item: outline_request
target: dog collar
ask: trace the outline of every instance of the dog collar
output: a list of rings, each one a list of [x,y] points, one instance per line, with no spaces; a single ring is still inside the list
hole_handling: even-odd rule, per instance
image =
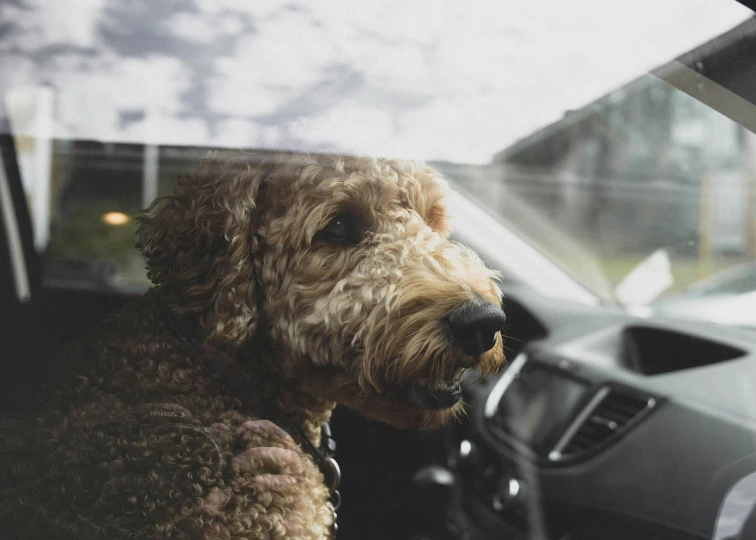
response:
[[[298,434],[301,438],[307,451],[318,465],[324,477],[324,482],[329,491],[329,501],[332,505],[333,511],[332,538],[336,535],[338,529],[337,520],[337,512],[341,505],[341,495],[338,489],[341,481],[341,470],[333,456],[336,450],[336,442],[332,435],[330,421],[327,420],[321,424],[321,443],[319,448],[314,445],[299,426],[289,418],[289,424],[287,431],[292,434]]]

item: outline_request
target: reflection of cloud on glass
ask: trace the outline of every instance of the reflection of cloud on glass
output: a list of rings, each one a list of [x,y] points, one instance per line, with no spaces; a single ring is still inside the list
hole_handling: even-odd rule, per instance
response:
[[[75,49],[89,49],[96,45],[98,36],[97,31],[98,23],[107,0],[58,0],[51,2],[44,0],[23,0],[16,2],[5,2],[0,8],[0,19],[6,23],[4,29],[10,33],[3,38],[12,38],[14,47],[30,51],[39,50],[53,46]]]
[[[725,540],[729,538],[735,538],[741,531],[746,521],[756,505],[756,472],[745,477],[733,486],[726,496],[721,506],[715,527],[713,540]]]
[[[206,46],[225,36],[234,35],[239,35],[247,29],[247,24],[238,13],[223,13],[216,15],[199,16],[195,13],[185,12],[178,12],[166,18],[162,24],[165,31],[184,40],[196,42]]]
[[[28,10],[17,3],[0,6],[0,18],[12,21],[0,45],[4,60],[3,84],[13,86],[44,83],[56,88],[58,136],[136,141],[155,138],[165,143],[217,144],[241,146],[303,143],[303,150],[327,148],[366,153],[481,162],[516,139],[561,117],[565,109],[574,109],[730,27],[747,16],[747,9],[737,4],[695,0],[640,0],[631,6],[594,0],[569,3],[559,0],[481,4],[389,1],[348,6],[338,1],[250,2],[246,0],[55,0],[26,0]],[[312,127],[309,133],[296,134],[293,125]]]

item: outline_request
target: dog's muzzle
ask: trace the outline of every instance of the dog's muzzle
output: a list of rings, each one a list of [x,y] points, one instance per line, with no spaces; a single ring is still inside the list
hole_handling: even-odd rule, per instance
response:
[[[477,303],[456,308],[445,319],[451,342],[468,357],[472,366],[473,359],[492,349],[496,345],[497,333],[504,327],[506,316],[501,308],[491,303]],[[458,403],[462,396],[461,383],[469,370],[460,368],[451,380],[432,383],[426,379],[414,380],[411,385],[395,387],[393,396],[415,407],[432,410],[442,410],[452,407]]]

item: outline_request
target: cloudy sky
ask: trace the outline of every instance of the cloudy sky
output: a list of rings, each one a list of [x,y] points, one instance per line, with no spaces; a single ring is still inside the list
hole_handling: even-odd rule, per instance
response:
[[[54,130],[58,137],[239,147],[290,148],[485,163],[497,152],[542,126],[559,119],[567,109],[576,109],[747,19],[753,13],[732,0],[637,0],[626,2],[601,0],[391,1],[375,2],[332,0],[276,2],[261,0],[6,0],[0,7],[0,89],[25,94],[29,85],[46,84],[54,89]]]

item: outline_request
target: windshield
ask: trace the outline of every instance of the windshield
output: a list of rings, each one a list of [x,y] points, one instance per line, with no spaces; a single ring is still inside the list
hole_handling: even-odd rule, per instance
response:
[[[756,178],[753,106],[739,89],[753,82],[737,59],[739,44],[754,35],[752,12],[736,2],[673,0],[625,3],[544,1],[480,5],[385,2],[349,9],[339,2],[297,3],[178,0],[166,2],[96,0],[57,2],[21,0],[2,4],[2,117],[14,134],[35,228],[35,244],[44,255],[47,282],[138,290],[148,285],[141,260],[133,248],[134,218],[156,195],[170,192],[177,176],[192,167],[209,148],[269,149],[417,158],[431,161],[459,191],[599,299],[630,305],[658,305],[661,296],[678,297],[696,282],[751,260],[756,252]]]

